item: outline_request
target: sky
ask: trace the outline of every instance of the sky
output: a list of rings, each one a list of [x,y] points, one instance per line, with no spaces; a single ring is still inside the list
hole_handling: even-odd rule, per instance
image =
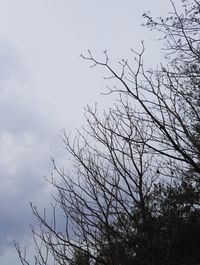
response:
[[[45,208],[50,202],[52,189],[45,180],[44,176],[49,176],[53,169],[50,157],[54,157],[59,165],[65,164],[67,157],[61,143],[60,135],[63,128],[69,133],[84,124],[84,107],[88,104],[93,106],[96,101],[101,108],[107,108],[111,103],[111,99],[100,94],[105,91],[106,84],[102,77],[105,73],[103,69],[91,69],[88,63],[80,58],[80,54],[86,54],[88,48],[97,56],[101,58],[103,50],[107,49],[110,57],[116,64],[122,58],[130,57],[130,49],[141,50],[141,41],[144,40],[146,51],[145,60],[150,66],[160,61],[160,43],[156,41],[157,37],[146,29],[140,26],[143,22],[142,13],[149,10],[156,16],[165,15],[170,8],[169,0],[142,0],[138,1],[130,0],[25,0],[0,0],[0,264],[7,265],[19,265],[17,254],[13,246],[13,239],[31,248],[31,243],[29,225],[34,222],[29,203],[33,203]]]

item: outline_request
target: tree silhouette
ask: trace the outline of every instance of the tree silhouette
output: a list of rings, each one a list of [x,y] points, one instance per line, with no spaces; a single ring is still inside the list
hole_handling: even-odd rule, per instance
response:
[[[164,46],[166,57],[165,62],[155,71],[147,69],[143,63],[144,45],[140,53],[133,52],[136,62],[133,66],[127,59],[120,62],[121,72],[110,65],[109,56],[105,50],[103,61],[98,61],[90,51],[82,57],[91,63],[91,67],[104,67],[109,73],[107,82],[113,82],[114,86],[109,86],[108,94],[115,94],[117,98],[116,105],[99,116],[97,108],[87,107],[85,127],[73,140],[63,131],[63,142],[67,150],[73,158],[74,170],[68,173],[63,169],[59,169],[53,160],[56,176],[48,179],[58,192],[54,199],[62,213],[64,225],[58,225],[56,207],[53,207],[53,216],[51,220],[41,213],[36,206],[31,205],[33,213],[39,222],[39,229],[32,228],[36,246],[35,264],[48,265],[53,261],[57,264],[63,264],[127,265],[131,264],[142,265],[151,265],[200,264],[200,236],[199,193],[200,155],[199,132],[200,118],[199,114],[200,84],[200,20],[199,16],[200,4],[194,0],[183,0],[184,13],[179,14],[173,2],[171,17],[154,19],[148,14],[143,14],[147,21],[146,26],[163,34]],[[15,244],[22,264],[29,264],[19,245]]]

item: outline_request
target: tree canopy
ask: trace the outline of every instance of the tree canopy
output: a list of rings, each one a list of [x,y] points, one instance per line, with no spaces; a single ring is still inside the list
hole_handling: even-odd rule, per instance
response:
[[[36,247],[35,264],[42,265],[52,264],[87,265],[93,264],[98,265],[153,265],[200,264],[200,197],[199,193],[200,183],[200,143],[199,138],[200,128],[200,3],[195,0],[182,0],[183,11],[180,15],[172,1],[172,10],[169,17],[155,19],[149,14],[144,14],[145,24],[149,29],[158,31],[161,36],[166,60],[154,71],[143,64],[144,45],[141,52],[132,51],[135,59],[134,63],[124,60],[120,61],[121,70],[110,65],[109,56],[105,50],[103,61],[97,60],[91,51],[81,57],[89,62],[92,67],[104,67],[108,72],[108,94],[116,94],[116,104],[100,115],[96,107],[92,108],[88,106],[86,112],[86,125],[84,129],[79,131],[73,139],[64,132],[63,141],[66,149],[71,155],[73,159],[73,169],[68,173],[63,169],[59,169],[54,161],[55,175],[49,180],[57,192],[54,198],[57,206],[53,208],[51,220],[41,213],[36,206],[31,205],[33,213],[38,221],[38,227],[32,229]],[[23,265],[30,263],[17,243],[16,248]],[[64,225],[57,225],[57,207],[63,218]]]

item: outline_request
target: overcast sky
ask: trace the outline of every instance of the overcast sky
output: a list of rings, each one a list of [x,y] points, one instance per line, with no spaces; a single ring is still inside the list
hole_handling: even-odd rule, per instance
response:
[[[152,39],[156,37],[140,26],[143,21],[142,12],[151,10],[154,15],[164,15],[170,7],[168,0],[142,0],[138,1],[130,0],[6,0],[0,0],[0,264],[7,265],[18,265],[17,255],[13,247],[13,240],[17,240],[28,246],[29,239],[29,224],[33,222],[29,204],[30,200],[42,206],[47,205],[49,200],[49,187],[43,177],[49,175],[52,169],[50,157],[54,156],[58,161],[64,161],[64,154],[59,136],[61,128],[65,128],[68,133],[84,123],[84,105],[97,103],[106,108],[109,104],[109,97],[104,97],[99,94],[105,89],[105,83],[102,77],[104,73],[102,69],[91,70],[87,62],[80,59],[79,55],[89,49],[100,56],[102,50],[107,49],[110,55],[116,62],[122,58],[130,55],[130,49],[140,50],[141,46],[141,40],[145,40],[147,52],[145,57],[148,64],[159,62],[159,44]]]

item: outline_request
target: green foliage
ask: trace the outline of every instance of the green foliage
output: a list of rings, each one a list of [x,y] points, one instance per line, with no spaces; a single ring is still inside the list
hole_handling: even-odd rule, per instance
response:
[[[200,223],[199,194],[199,190],[195,188],[191,184],[184,182],[180,183],[173,183],[173,185],[159,184],[155,185],[145,210],[146,214],[146,222],[142,221],[139,209],[133,209],[131,218],[126,218],[122,215],[114,225],[115,234],[119,234],[117,237],[113,236],[109,243],[102,239],[102,246],[101,253],[104,258],[106,264],[135,264],[139,265],[146,264],[198,264],[200,257]]]

